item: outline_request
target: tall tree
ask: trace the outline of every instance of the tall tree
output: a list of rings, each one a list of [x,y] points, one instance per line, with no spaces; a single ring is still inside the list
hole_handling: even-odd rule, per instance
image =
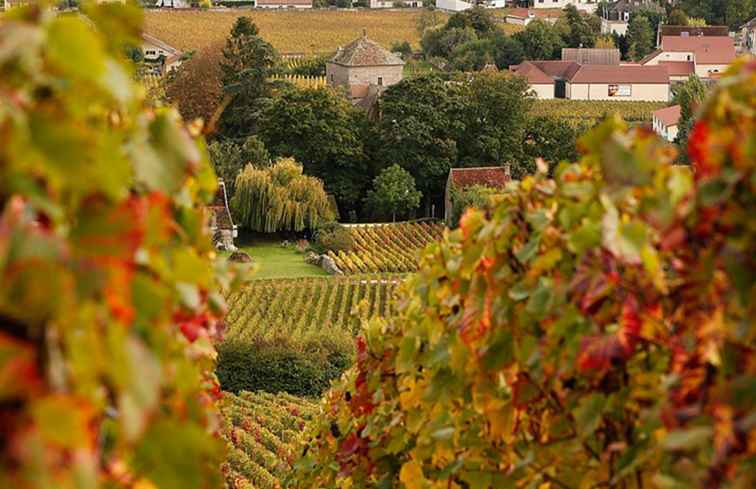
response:
[[[382,117],[379,123],[379,133],[380,145],[374,157],[385,164],[396,162],[412,174],[423,194],[427,214],[433,198],[441,195],[444,180],[449,170],[457,162],[457,141],[465,129],[459,115],[465,111],[461,85],[448,83],[439,75],[425,75],[405,80],[388,88],[381,100]]]
[[[674,91],[673,103],[681,105],[681,112],[680,119],[678,123],[678,130],[677,143],[682,149],[687,148],[689,134],[692,128],[695,116],[707,93],[707,88],[700,78],[694,74],[689,77],[686,81],[675,86]],[[681,159],[687,163],[687,153],[683,150],[681,153]]]
[[[565,14],[564,16],[567,26],[566,35],[564,40],[567,46],[575,48],[580,47],[590,48],[594,46],[597,34],[593,27],[589,23],[584,15],[580,13],[574,5],[568,5],[564,10]]]
[[[327,190],[335,196],[341,209],[347,211],[357,208],[372,176],[368,170],[363,147],[363,129],[367,122],[364,112],[352,106],[341,94],[330,88],[305,89],[290,86],[283,88],[263,113],[265,124],[260,128],[259,136],[274,157],[292,156],[303,164],[306,173],[321,178],[324,182]]]
[[[270,102],[272,84],[269,80],[277,62],[277,54],[274,48],[260,37],[257,26],[247,17],[239,17],[232,29],[223,52],[223,59],[221,63],[223,92],[229,102],[221,117],[221,132],[224,137],[242,138],[255,133],[259,125],[261,113]]]
[[[415,180],[411,174],[397,164],[393,164],[382,171],[373,181],[373,189],[369,191],[365,200],[366,209],[369,209],[372,215],[382,217],[390,215],[395,222],[397,214],[407,216],[419,206],[422,195],[415,187]]]
[[[539,19],[536,19],[528,24],[524,30],[515,34],[514,38],[518,40],[523,48],[525,59],[537,60],[540,59],[555,59],[561,57],[561,48],[564,47],[564,42],[555,27]]]
[[[251,230],[263,232],[298,231],[317,228],[320,224],[333,221],[335,216],[321,181],[314,177],[304,175],[302,165],[291,158],[278,160],[272,167],[258,168],[248,165],[236,178],[236,190],[231,205],[241,226]]]
[[[514,165],[522,159],[522,142],[524,134],[527,114],[532,102],[530,97],[526,95],[529,90],[528,84],[522,77],[512,76],[508,73],[482,73],[475,76],[465,87],[465,110],[461,113],[465,128],[464,136],[458,138],[458,166],[485,166],[509,163]]]
[[[629,22],[627,37],[629,48],[628,56],[633,60],[637,60],[642,58],[652,51],[654,43],[654,36],[650,22],[647,17],[643,15],[633,14]]]

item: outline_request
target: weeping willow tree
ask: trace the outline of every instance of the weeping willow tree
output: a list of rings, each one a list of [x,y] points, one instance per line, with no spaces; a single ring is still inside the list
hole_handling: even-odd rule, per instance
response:
[[[335,215],[321,180],[314,177],[304,175],[302,166],[292,158],[285,158],[277,161],[273,166],[266,168],[259,168],[248,165],[237,177],[235,183],[235,192],[231,205],[241,226],[256,231],[265,232],[288,231],[300,231],[317,227],[322,223],[335,220]]]

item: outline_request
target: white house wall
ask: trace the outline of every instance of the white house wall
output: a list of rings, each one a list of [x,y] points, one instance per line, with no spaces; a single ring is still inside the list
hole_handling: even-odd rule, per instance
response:
[[[443,10],[458,12],[470,9],[473,7],[473,4],[459,0],[436,0],[436,7]]]
[[[531,84],[530,86],[531,90],[535,93],[536,98],[541,99],[551,99],[555,98],[555,84]]]
[[[580,83],[567,83],[566,90],[567,98],[575,100],[599,100],[622,101],[654,101],[667,102],[670,98],[670,86],[667,84],[618,84],[616,85],[631,85],[631,96],[624,97],[616,96],[609,97],[609,84],[603,83],[584,84]]]
[[[601,29],[602,34],[610,34],[615,33],[619,35],[626,35],[628,28],[628,23],[621,21],[610,21],[602,18]]]
[[[695,68],[696,74],[699,78],[710,78],[712,73],[719,74],[724,73],[728,69],[729,65],[725,64],[724,65],[720,64],[696,64]]]
[[[597,10],[598,2],[593,0],[534,0],[533,7],[531,8],[540,9],[562,9],[569,5],[574,5],[579,10],[584,11],[589,13],[593,13]]]

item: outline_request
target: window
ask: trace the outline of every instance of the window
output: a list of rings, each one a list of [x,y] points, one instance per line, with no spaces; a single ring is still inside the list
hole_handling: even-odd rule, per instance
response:
[[[379,86],[382,86],[383,84],[383,77],[378,77],[378,82],[377,82]]]
[[[610,84],[608,87],[608,97],[632,97],[632,86],[628,85]]]

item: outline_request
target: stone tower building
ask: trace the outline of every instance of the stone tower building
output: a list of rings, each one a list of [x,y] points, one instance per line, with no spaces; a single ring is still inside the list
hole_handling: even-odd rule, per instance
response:
[[[335,55],[326,65],[326,74],[329,85],[344,87],[350,100],[355,104],[360,103],[366,99],[378,96],[387,87],[402,81],[404,61],[397,55],[385,49],[377,43],[369,39],[363,30],[363,35],[344,47],[339,49]]]

